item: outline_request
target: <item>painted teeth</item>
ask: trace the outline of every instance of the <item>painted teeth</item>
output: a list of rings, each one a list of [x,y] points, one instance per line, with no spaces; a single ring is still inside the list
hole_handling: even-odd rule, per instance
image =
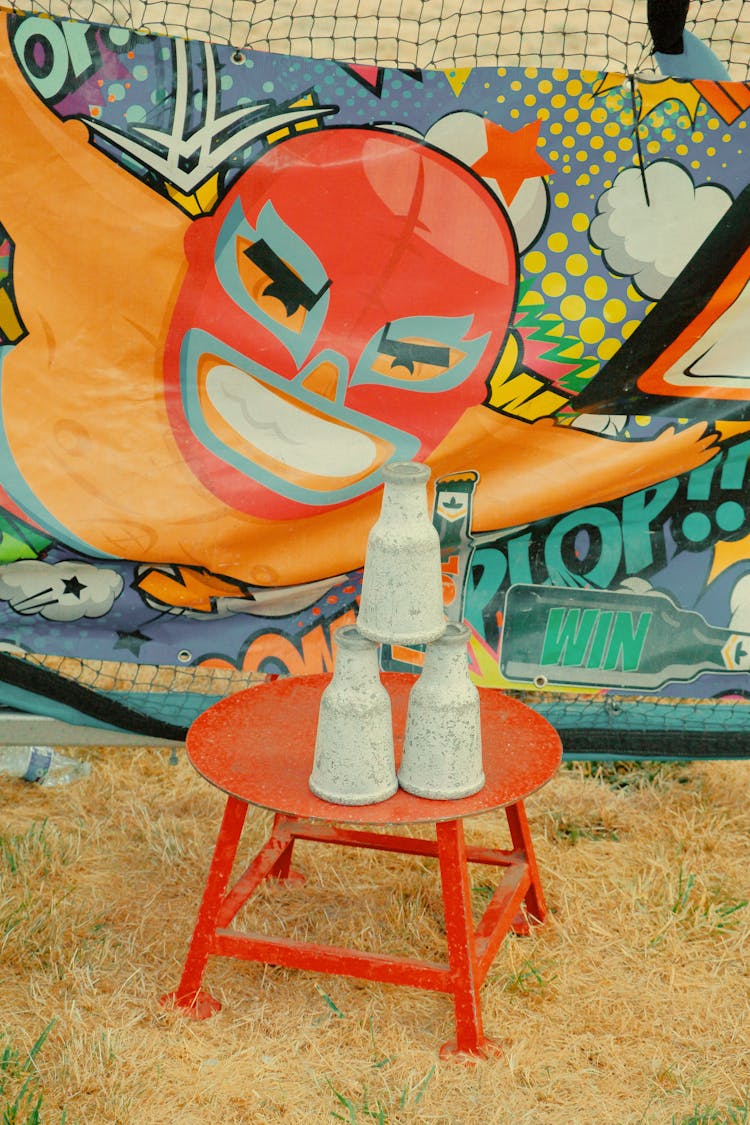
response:
[[[206,382],[206,391],[211,404],[239,436],[263,454],[293,469],[323,477],[340,478],[358,475],[370,469],[376,457],[376,445],[367,435],[318,416],[288,401],[250,375],[230,365],[218,365],[209,372]]]

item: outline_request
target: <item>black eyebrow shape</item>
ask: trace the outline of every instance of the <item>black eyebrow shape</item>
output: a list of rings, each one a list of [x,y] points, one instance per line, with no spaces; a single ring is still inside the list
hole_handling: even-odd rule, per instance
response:
[[[294,271],[290,269],[276,253],[264,240],[260,239],[245,249],[243,253],[268,276],[271,281],[282,288],[286,299],[308,310],[312,308],[330,286],[332,282],[329,278],[317,293],[303,282]]]
[[[379,345],[379,353],[393,358],[398,365],[405,365],[421,362],[429,365],[440,366],[448,366],[450,362],[450,348],[446,346],[422,344],[405,341],[391,339],[388,334],[392,326],[389,322],[384,328]]]

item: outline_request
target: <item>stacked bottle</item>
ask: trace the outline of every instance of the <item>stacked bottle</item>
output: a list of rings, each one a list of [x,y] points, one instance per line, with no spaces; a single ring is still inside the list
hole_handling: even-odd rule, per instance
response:
[[[428,514],[426,487],[431,473],[426,465],[399,461],[383,469],[385,484],[380,515],[368,538],[357,626],[342,627],[336,636],[337,656],[334,675],[322,698],[310,788],[316,795],[338,804],[363,804],[386,800],[400,787],[419,796],[435,799],[455,799],[475,793],[484,786],[478,692],[469,676],[466,650],[470,631],[461,623],[446,623],[443,606],[440,540]],[[410,693],[402,759],[398,775],[395,769],[390,700],[379,676],[378,653],[380,643],[426,645],[424,668]]]

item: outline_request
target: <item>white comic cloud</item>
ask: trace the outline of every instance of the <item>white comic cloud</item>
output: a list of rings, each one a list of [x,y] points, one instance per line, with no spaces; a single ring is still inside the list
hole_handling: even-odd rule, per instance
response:
[[[663,295],[731,205],[733,197],[725,188],[715,185],[702,185],[696,188],[690,175],[684,168],[670,161],[662,160],[648,165],[644,172],[637,168],[628,168],[618,174],[612,185],[597,201],[597,214],[590,227],[591,242],[602,251],[606,264],[614,273],[632,277],[637,288],[645,297],[657,299]]]
[[[49,620],[63,622],[102,616],[108,612],[123,589],[123,580],[115,570],[72,561],[52,564],[36,560],[22,560],[0,566],[0,600],[6,601],[16,613],[26,616],[38,614]]]

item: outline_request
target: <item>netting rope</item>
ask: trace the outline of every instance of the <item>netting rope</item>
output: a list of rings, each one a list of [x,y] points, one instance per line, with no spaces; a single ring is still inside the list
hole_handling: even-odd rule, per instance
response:
[[[371,65],[421,69],[490,66],[557,67],[639,73],[654,71],[653,44],[648,25],[646,0],[590,0],[583,6],[568,0],[352,0],[346,5],[336,0],[158,0],[36,0],[27,8],[61,17],[146,30],[153,33],[192,38],[286,54]],[[740,0],[704,0],[689,5],[686,27],[711,48],[736,82],[750,80],[750,5]]]

